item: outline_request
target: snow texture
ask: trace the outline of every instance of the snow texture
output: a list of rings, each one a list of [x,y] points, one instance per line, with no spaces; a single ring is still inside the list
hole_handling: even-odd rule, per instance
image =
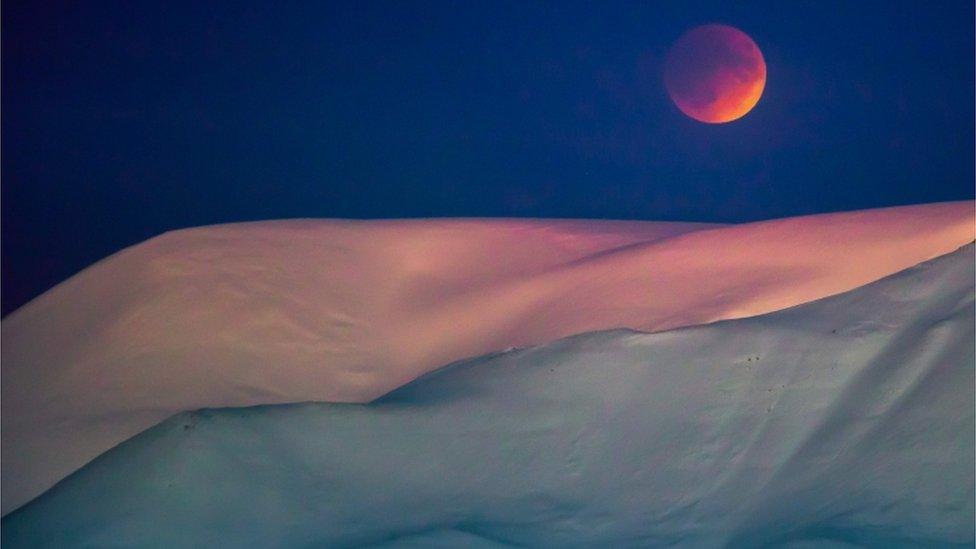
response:
[[[448,363],[514,347],[525,347],[584,332],[620,328],[656,331],[766,313],[846,291],[958,248],[974,239],[973,202],[958,202],[801,217],[731,226],[668,223],[552,220],[281,221],[212,226],[168,233],[103,260],[9,315],[2,323],[2,397],[0,401],[2,465],[2,515],[19,507],[108,449],[177,413],[193,409],[312,401],[367,402]]]
[[[675,545],[701,547],[738,546],[830,547],[972,546],[974,539],[974,247],[970,246],[855,290],[771,314],[651,334],[620,330],[584,334],[535,347],[460,362],[425,376],[369,404],[297,404],[183,412],[111,450],[2,521],[3,547],[159,546],[488,547],[504,546],[619,547]]]

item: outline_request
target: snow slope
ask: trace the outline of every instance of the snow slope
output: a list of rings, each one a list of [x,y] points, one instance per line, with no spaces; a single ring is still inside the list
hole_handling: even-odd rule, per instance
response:
[[[645,546],[972,546],[974,540],[974,352],[974,246],[968,247],[850,292],[767,315],[651,334],[618,330],[580,335],[538,347],[461,362],[428,375],[370,404],[298,404],[182,413],[101,456],[33,502],[2,520],[4,547],[147,546],[485,546],[622,547]]]
[[[501,220],[353,221],[285,221],[214,226],[168,233],[99,262],[11,314],[1,325],[2,512],[6,514],[114,445],[179,412],[191,409],[309,401],[368,401],[446,363],[512,347],[539,344],[576,333],[621,327],[654,331],[764,313],[845,291],[955,249],[975,238],[972,201],[802,217],[725,227],[665,223]]]

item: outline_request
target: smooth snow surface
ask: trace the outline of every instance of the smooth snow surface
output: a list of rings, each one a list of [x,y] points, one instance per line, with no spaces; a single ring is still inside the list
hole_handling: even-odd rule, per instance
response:
[[[974,260],[971,246],[845,294],[762,316],[652,334],[618,330],[581,335],[542,346],[461,362],[428,375],[370,404],[298,404],[182,413],[110,451],[3,521],[3,546],[328,547],[375,545],[384,547],[479,546],[623,547],[676,545],[694,547],[745,546],[831,547],[972,546],[974,539]]]
[[[283,221],[214,226],[169,233],[119,253],[95,265],[14,312],[2,324],[2,513],[15,509],[107,449],[182,410],[308,401],[361,402],[370,400],[446,363],[508,348],[539,344],[576,333],[622,327],[655,331],[765,313],[848,290],[955,249],[975,238],[972,201],[802,217],[733,226],[627,222],[498,220],[352,221]]]

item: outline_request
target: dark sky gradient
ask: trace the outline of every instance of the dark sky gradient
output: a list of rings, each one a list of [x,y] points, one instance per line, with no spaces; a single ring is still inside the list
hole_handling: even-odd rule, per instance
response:
[[[565,2],[279,2],[2,2],[2,304],[4,314],[102,257],[169,229],[224,222],[293,217],[355,217],[500,216],[613,218],[736,222],[819,212],[970,198],[974,196],[973,2],[837,1],[573,3]],[[728,23],[747,32],[762,49],[769,69],[765,94],[751,114],[729,125],[703,125],[682,115],[668,99],[661,80],[662,61],[670,44],[689,28],[708,22]]]

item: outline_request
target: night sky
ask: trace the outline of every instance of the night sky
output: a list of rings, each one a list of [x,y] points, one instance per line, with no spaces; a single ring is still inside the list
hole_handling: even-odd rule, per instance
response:
[[[972,1],[648,2],[308,2],[2,2],[2,307],[5,314],[100,258],[167,230],[213,223],[291,217],[570,217],[739,222],[811,213],[974,198],[974,50]],[[717,21],[748,32],[765,55],[769,77],[763,97],[750,115],[726,125],[705,125],[680,114],[663,89],[661,65],[670,45],[688,28]]]

